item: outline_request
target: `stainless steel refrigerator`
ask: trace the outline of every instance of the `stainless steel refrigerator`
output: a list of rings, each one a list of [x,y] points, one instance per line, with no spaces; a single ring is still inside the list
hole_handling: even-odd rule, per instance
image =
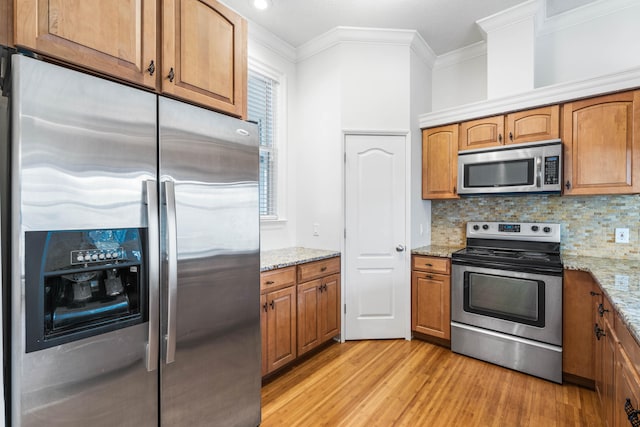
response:
[[[7,290],[10,300],[10,411],[11,426],[257,426],[260,422],[259,230],[258,197],[258,142],[256,125],[144,91],[20,55],[13,55],[9,95],[10,141],[5,148],[8,188],[3,193],[3,236],[11,235]]]

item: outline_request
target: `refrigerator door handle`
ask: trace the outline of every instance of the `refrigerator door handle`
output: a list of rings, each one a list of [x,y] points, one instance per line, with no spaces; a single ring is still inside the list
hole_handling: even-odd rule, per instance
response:
[[[159,344],[159,275],[160,268],[159,235],[158,200],[157,189],[157,181],[148,179],[145,183],[145,201],[147,212],[148,249],[149,257],[148,263],[149,267],[148,281],[148,315],[149,321],[148,338],[148,342],[146,346],[146,369],[151,372],[157,370],[158,366]]]
[[[167,259],[168,263],[167,272],[168,279],[167,288],[168,293],[167,304],[167,333],[165,337],[165,363],[169,364],[175,361],[176,342],[177,292],[177,228],[176,213],[175,190],[174,181],[163,181],[166,207]]]

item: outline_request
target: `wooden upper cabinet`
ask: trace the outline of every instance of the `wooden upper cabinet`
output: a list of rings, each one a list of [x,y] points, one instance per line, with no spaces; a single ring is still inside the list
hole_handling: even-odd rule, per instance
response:
[[[504,142],[504,115],[489,117],[481,119],[464,122],[460,123],[459,151],[465,150],[501,146]]]
[[[11,46],[13,45],[13,29],[12,10],[13,4],[12,0],[0,0],[0,45]]]
[[[214,0],[163,0],[163,25],[162,48],[163,58],[161,92],[192,101],[242,118],[246,118],[247,55],[247,27],[244,19],[226,7]]]
[[[506,117],[506,125],[505,144],[513,144],[540,141],[559,138],[559,128],[560,110],[559,105],[555,105],[508,114]]]
[[[627,194],[640,192],[640,151],[638,147],[640,135],[640,91],[631,91],[564,104],[562,117],[563,123],[564,161],[565,195],[616,194]]]
[[[14,4],[15,10],[15,45],[29,49],[49,57],[107,74],[138,84],[155,88],[157,73],[148,71],[151,61],[157,68],[157,0],[47,0],[16,0]]]
[[[458,124],[445,126],[423,130],[422,155],[422,199],[451,199],[458,198],[456,193],[457,175],[458,127]]]

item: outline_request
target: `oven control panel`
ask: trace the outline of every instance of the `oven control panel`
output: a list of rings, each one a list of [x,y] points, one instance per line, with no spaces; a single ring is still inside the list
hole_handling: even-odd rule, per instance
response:
[[[561,225],[557,223],[530,223],[508,222],[489,222],[475,221],[473,222],[468,222],[466,229],[468,238],[512,240],[555,242],[560,242],[560,237]]]

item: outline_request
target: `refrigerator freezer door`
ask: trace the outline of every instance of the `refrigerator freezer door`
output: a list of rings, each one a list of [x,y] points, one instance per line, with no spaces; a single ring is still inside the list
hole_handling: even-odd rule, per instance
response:
[[[146,349],[149,342],[149,326],[148,322],[30,353],[25,352],[25,303],[25,263],[30,255],[25,253],[25,232],[34,231],[148,227],[148,212],[145,205],[145,182],[157,179],[157,137],[156,96],[128,87],[22,56],[14,54],[12,74],[12,237],[15,250],[12,256],[12,424],[24,426],[156,426],[158,421],[158,372],[147,358]]]
[[[254,125],[206,110],[159,97],[160,178],[162,182],[170,181],[174,185],[161,185],[161,235],[167,236],[176,231],[176,245],[161,242],[163,256],[162,279],[164,296],[161,320],[164,345],[161,362],[161,423],[166,426],[189,425],[257,426],[260,422],[260,385],[259,260],[258,158],[257,130]],[[168,278],[172,258],[177,262],[177,290],[169,306],[167,299]],[[175,316],[175,328],[168,324],[168,316]],[[175,313],[168,313],[171,306],[175,306]],[[166,230],[175,224],[176,230]],[[175,208],[172,198],[175,194]]]

